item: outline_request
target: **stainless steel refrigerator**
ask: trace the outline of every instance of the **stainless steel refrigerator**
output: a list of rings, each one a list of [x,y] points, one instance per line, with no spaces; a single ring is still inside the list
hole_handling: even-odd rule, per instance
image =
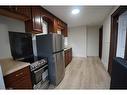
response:
[[[56,86],[61,82],[64,77],[65,71],[64,53],[64,38],[63,36],[59,34],[53,33],[54,34],[38,35],[36,37],[36,41],[37,55],[41,57],[46,57],[48,58],[49,76],[50,83]]]

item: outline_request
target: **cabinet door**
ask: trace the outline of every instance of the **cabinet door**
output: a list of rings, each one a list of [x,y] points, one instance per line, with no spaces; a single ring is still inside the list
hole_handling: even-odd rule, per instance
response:
[[[66,50],[64,54],[65,58],[65,68],[69,63],[69,59],[68,50]]]
[[[66,51],[64,51],[64,55],[65,65],[65,68],[67,64],[66,59]]]
[[[63,28],[64,27],[64,23],[60,20],[58,18],[57,22],[58,26],[59,27]]]
[[[70,50],[70,63],[72,60],[72,47]]]
[[[57,34],[57,30],[61,30],[61,34],[65,36],[63,37],[67,37],[68,36],[67,25],[68,24],[63,23],[63,22],[56,18],[54,18],[54,30]]]
[[[34,31],[42,32],[42,22],[41,11],[40,7],[32,7],[32,14],[33,28]]]
[[[69,64],[71,62],[72,58],[72,49],[71,47],[68,51],[69,59]]]
[[[72,48],[71,48],[69,49],[68,49],[64,51],[65,61],[65,68],[72,60]]]
[[[65,38],[66,36],[67,38],[68,34],[67,28],[68,28],[66,24],[65,23],[63,27],[62,34],[63,34]]]
[[[54,28],[54,32],[58,33],[57,32],[57,20],[58,19],[54,18],[54,23],[53,24]]]
[[[67,37],[68,35],[68,28],[66,24],[64,27],[64,36]]]

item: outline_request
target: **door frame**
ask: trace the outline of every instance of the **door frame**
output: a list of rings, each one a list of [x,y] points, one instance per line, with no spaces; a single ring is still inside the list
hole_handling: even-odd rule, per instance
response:
[[[103,27],[102,25],[99,29],[99,56],[100,60],[102,57],[102,51],[103,39]]]
[[[127,6],[120,6],[111,16],[111,30],[110,43],[110,48],[109,57],[108,70],[108,71],[111,76],[112,66],[112,62],[114,57],[116,57],[117,44],[118,30],[118,23],[117,22],[120,15],[126,11],[127,11]]]
[[[126,29],[126,37],[125,48],[124,58],[127,60],[127,27]]]

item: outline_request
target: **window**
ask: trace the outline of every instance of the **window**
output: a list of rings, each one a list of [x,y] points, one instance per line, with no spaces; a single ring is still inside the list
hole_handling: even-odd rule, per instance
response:
[[[124,58],[125,54],[126,38],[126,34],[127,24],[127,11],[123,13],[123,14],[119,16],[118,23],[118,32],[117,45],[117,49],[116,56],[118,57],[120,57]]]

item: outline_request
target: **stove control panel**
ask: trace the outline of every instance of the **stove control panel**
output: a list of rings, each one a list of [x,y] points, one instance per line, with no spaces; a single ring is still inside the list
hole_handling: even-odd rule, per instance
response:
[[[45,65],[46,63],[47,65],[47,61],[43,59],[39,60],[33,63],[31,63],[30,67],[31,71],[33,71]]]

